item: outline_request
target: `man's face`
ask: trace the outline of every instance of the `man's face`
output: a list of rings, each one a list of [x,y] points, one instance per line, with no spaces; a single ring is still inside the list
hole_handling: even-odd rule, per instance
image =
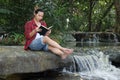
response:
[[[35,18],[39,21],[43,19],[44,13],[45,12],[41,12],[39,11],[36,15],[35,13]]]

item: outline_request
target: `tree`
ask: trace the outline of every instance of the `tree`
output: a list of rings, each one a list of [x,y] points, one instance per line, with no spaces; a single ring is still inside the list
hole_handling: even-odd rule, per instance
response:
[[[88,27],[89,29],[87,30],[92,31],[92,17],[93,9],[95,5],[95,3],[99,0],[89,0],[89,9],[88,20],[88,24],[89,22]]]
[[[107,15],[110,11],[113,6],[113,2],[112,1],[110,5],[109,3],[109,5],[106,10],[105,10],[100,18],[99,18],[95,28],[95,31],[100,31],[101,29],[102,22],[103,20]]]
[[[103,31],[108,28],[113,26],[114,22],[115,14],[113,6],[113,0],[16,0],[0,0],[0,6],[2,6],[0,10],[0,17],[3,17],[1,18],[0,19],[0,26],[5,26],[6,31],[10,32],[11,31],[19,32],[23,33],[24,29],[23,27],[25,22],[28,20],[30,20],[32,15],[33,15],[33,11],[34,7],[36,4],[40,6],[40,8],[44,9],[45,10],[45,14],[44,19],[48,25],[49,26],[54,26],[53,31],[72,31],[70,30],[79,31]],[[66,27],[67,23],[66,19],[69,19],[69,22],[68,27]],[[118,24],[120,22],[117,22],[117,23]],[[120,9],[116,7],[118,9],[116,10]],[[117,11],[118,14],[119,11]],[[117,26],[116,29],[117,31]],[[114,0],[116,1],[118,0]],[[119,20],[115,20],[117,21]]]
[[[115,32],[119,33],[120,35],[120,0],[114,0],[114,2],[116,13],[116,21],[115,28]]]

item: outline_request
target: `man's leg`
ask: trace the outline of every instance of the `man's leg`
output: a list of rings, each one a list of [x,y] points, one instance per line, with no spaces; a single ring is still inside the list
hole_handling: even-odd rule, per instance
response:
[[[62,50],[63,48],[56,42],[47,36],[44,36],[43,41],[43,42],[48,44],[49,45],[54,46],[52,47],[58,48]]]
[[[71,49],[61,47],[59,44],[47,36],[44,36],[43,41],[45,43],[55,48],[57,48],[64,52],[64,53],[68,53],[69,54],[73,52],[73,50]]]
[[[64,52],[57,48],[51,47],[53,46],[48,46],[48,48],[49,50],[57,55],[58,55],[63,59],[64,59],[70,54],[65,54]]]

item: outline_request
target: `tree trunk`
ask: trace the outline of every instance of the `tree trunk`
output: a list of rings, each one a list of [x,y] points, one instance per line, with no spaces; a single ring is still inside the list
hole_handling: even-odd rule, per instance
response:
[[[116,21],[115,28],[115,32],[119,33],[120,35],[120,0],[114,0],[114,3],[116,11]]]
[[[92,31],[92,13],[94,6],[98,0],[89,0],[89,9],[88,22],[88,30],[91,31]]]
[[[88,20],[89,24],[88,26],[89,30],[90,31],[91,31],[91,27],[92,21],[91,22],[92,10],[92,0],[89,0],[89,14],[88,18],[89,22]]]

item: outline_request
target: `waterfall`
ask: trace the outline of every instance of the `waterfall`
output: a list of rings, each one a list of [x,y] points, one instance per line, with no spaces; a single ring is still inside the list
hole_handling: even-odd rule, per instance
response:
[[[98,60],[97,62],[98,58],[98,57],[92,55],[88,55],[86,56],[75,56],[73,57],[75,61],[74,62],[76,63],[74,63],[76,66],[75,70],[76,68],[75,72],[89,71],[90,71],[94,70],[98,68]]]
[[[118,38],[117,38],[116,34],[113,33],[115,43],[116,42],[118,42]]]
[[[91,51],[86,52],[90,55],[79,56],[81,55],[75,55],[71,58],[73,58],[73,66],[72,64],[69,68],[65,68],[63,71],[67,72],[78,73],[80,76],[85,77],[86,77],[91,80],[94,80],[92,79],[91,78],[91,77],[95,77],[102,78],[98,80],[120,80],[120,69],[116,68],[115,66],[111,65],[111,62],[109,61],[109,57],[108,55],[104,55],[104,53],[99,51],[93,50]],[[93,79],[95,80],[97,79]]]

